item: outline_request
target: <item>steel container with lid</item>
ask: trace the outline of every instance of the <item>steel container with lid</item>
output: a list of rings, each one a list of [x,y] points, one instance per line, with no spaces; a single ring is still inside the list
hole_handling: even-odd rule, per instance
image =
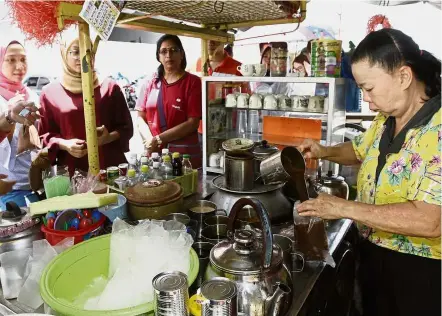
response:
[[[206,270],[206,280],[211,280],[218,277],[223,277],[235,282],[237,288],[238,314],[242,313],[249,316],[268,315],[284,315],[285,308],[290,307],[291,297],[290,289],[292,284],[290,273],[283,264],[283,254],[281,248],[273,242],[273,238],[269,216],[262,203],[258,199],[240,198],[232,208],[229,216],[228,233],[229,240],[220,242],[211,250],[210,263]],[[251,206],[256,212],[260,220],[262,231],[262,243],[258,243],[254,232],[250,230],[234,230],[236,219],[242,209],[247,206]]]
[[[128,188],[125,194],[128,201],[128,209],[130,217],[135,220],[146,219],[159,219],[171,213],[174,213],[182,211],[183,203],[183,190],[181,186],[175,182],[158,180],[152,179]]]
[[[218,277],[207,281],[203,283],[201,287],[200,292],[204,299],[202,306],[202,316],[232,316],[237,315],[237,290],[235,282],[232,281],[226,278]]]
[[[349,191],[348,186],[343,177],[338,175],[334,175],[330,169],[326,175],[322,175],[319,180],[319,184],[316,189],[321,192],[336,196],[344,199],[348,199]]]
[[[262,161],[274,154],[278,152],[278,148],[275,146],[268,144],[267,140],[262,140],[261,143],[253,148],[253,153],[255,161],[255,167],[254,167],[256,176],[257,178],[260,174],[260,165]]]
[[[184,273],[177,271],[165,272],[156,275],[152,281],[152,285],[154,289],[154,311],[156,316],[188,316],[189,312],[188,301],[189,303],[188,284],[187,277]]]
[[[32,218],[25,210],[20,208],[13,202],[6,202],[6,210],[3,211],[0,218],[0,254],[6,252],[28,248],[32,248],[33,241],[45,238],[40,230],[40,218]]]
[[[254,166],[254,157],[251,151],[254,146],[254,142],[251,140],[243,138],[236,138],[227,140],[222,143],[222,147],[225,152],[224,165],[225,185],[228,189],[240,191],[249,190],[253,189],[254,185],[254,176],[255,171]]]

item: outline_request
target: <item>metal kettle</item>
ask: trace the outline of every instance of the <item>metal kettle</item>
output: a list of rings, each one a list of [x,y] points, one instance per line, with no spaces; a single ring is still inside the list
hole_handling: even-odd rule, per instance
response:
[[[241,198],[235,203],[230,212],[227,230],[229,240],[220,242],[210,252],[210,263],[206,270],[205,279],[209,280],[215,277],[225,277],[235,282],[238,290],[237,298],[238,314],[253,316],[262,316],[266,315],[273,316],[285,315],[291,304],[292,298],[291,288],[292,282],[290,274],[283,264],[283,254],[281,248],[273,242],[273,238],[269,216],[263,205],[259,200],[252,198]],[[262,226],[263,235],[262,243],[258,242],[253,231],[239,229],[234,232],[235,222],[240,212],[246,205],[252,207],[258,215]]]
[[[321,192],[336,196],[344,199],[348,199],[349,193],[349,188],[343,177],[338,175],[334,175],[330,169],[326,175],[322,175],[318,174],[318,178],[317,184],[315,188],[318,193]]]

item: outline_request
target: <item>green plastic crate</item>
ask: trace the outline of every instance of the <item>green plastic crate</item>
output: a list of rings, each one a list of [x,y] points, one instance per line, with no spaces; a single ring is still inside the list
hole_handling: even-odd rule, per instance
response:
[[[184,175],[167,181],[172,181],[179,184],[183,189],[183,196],[186,197],[191,195],[197,192],[198,188],[198,170],[194,169],[192,173],[189,173]]]

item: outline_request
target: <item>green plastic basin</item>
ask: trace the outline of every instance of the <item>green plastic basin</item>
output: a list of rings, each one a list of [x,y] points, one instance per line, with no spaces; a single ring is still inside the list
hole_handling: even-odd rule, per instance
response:
[[[84,310],[82,306],[74,305],[73,302],[96,277],[108,275],[109,263],[110,241],[111,235],[105,235],[80,243],[65,251],[52,260],[43,271],[40,283],[40,293],[44,301],[57,315],[74,316],[115,315],[121,316],[132,315],[153,315],[153,303],[151,302],[129,308],[116,310],[98,311]],[[196,253],[191,247],[190,252],[190,270],[188,274],[189,287],[197,277],[199,266],[199,261]]]

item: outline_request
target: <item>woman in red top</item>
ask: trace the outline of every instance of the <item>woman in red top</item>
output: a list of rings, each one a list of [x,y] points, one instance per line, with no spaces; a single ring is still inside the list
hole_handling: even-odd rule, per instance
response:
[[[64,71],[61,82],[55,82],[45,86],[42,92],[40,101],[42,118],[39,127],[39,133],[42,137],[44,145],[48,147],[50,161],[59,165],[68,165],[71,176],[76,169],[87,171],[88,166],[85,123],[81,79],[81,64],[78,38],[62,45],[61,49]],[[127,162],[124,153],[129,151],[129,141],[133,134],[133,127],[131,117],[123,94],[119,86],[114,81],[107,79],[100,84],[94,70],[94,92],[97,129],[99,150],[99,160],[101,169]]]
[[[149,153],[157,152],[162,148],[169,148],[169,152],[178,152],[191,155],[191,161],[194,168],[201,168],[202,158],[202,152],[197,131],[202,112],[202,88],[200,78],[185,71],[187,63],[185,53],[181,41],[177,36],[168,34],[161,37],[157,43],[156,57],[161,64],[158,68],[158,72],[143,85],[136,107],[139,112],[138,126],[146,147]]]

